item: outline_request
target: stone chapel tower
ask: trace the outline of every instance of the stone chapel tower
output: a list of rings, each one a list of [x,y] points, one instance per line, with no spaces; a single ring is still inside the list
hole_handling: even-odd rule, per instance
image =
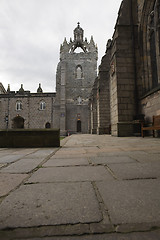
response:
[[[67,42],[65,38],[63,43],[60,48],[60,61],[57,68],[56,85],[56,89],[57,93],[55,107],[55,123],[60,129],[62,135],[66,134],[67,132],[71,133],[75,133],[79,132],[84,133],[88,133],[89,111],[88,104],[89,100],[89,96],[95,79],[97,75],[97,60],[98,52],[92,36],[90,42],[88,42],[86,37],[84,41],[83,34],[85,33],[78,22],[78,26],[74,30],[74,41],[70,37],[70,42]],[[76,53],[78,47],[82,52]],[[57,117],[57,112],[59,112],[59,117]]]

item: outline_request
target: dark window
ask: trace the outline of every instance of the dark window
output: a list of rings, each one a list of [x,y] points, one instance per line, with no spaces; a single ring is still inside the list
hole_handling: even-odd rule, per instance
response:
[[[45,124],[45,128],[51,128],[51,124],[48,122]]]
[[[45,110],[46,106],[46,103],[43,101],[41,101],[40,104],[40,110]]]

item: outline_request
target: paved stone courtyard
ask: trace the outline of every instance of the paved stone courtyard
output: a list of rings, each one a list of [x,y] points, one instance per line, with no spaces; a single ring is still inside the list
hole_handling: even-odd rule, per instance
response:
[[[150,240],[160,240],[160,138],[143,138],[139,137],[119,138],[106,135],[86,135],[78,134],[67,137],[61,142],[61,148],[29,149],[0,149],[0,239],[25,239],[38,240],[42,239],[71,240],[139,240],[145,239]]]

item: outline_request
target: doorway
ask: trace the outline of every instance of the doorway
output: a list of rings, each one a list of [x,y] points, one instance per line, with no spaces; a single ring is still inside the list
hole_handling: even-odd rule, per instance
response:
[[[77,123],[77,132],[81,132],[81,120],[78,120]]]
[[[13,121],[13,128],[15,129],[19,128],[17,129],[20,129],[24,128],[24,118],[19,116],[18,116],[14,118]]]
[[[45,125],[45,128],[48,128],[46,129],[51,128],[51,125],[48,121]]]

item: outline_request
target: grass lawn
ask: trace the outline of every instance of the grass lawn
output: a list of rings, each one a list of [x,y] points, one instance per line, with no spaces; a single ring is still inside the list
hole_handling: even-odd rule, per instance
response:
[[[61,140],[62,140],[66,137],[61,136],[60,139]]]

